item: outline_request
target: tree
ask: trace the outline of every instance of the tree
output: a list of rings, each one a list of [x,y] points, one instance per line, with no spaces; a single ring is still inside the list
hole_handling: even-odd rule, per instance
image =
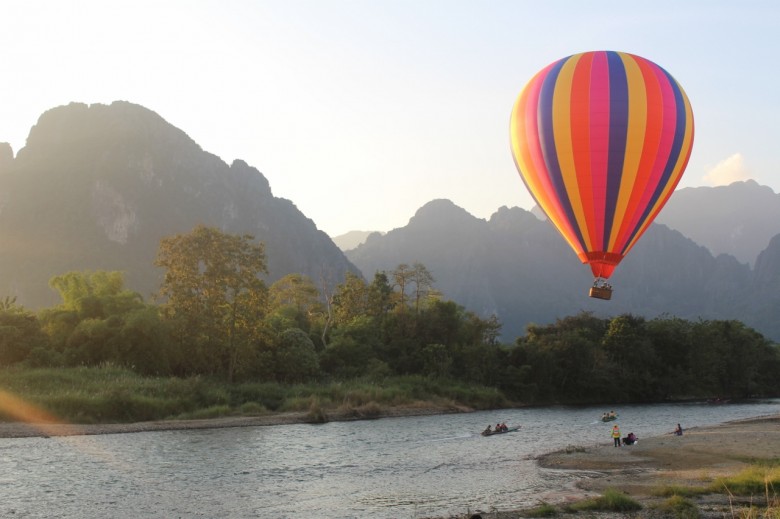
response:
[[[392,308],[393,302],[393,289],[385,272],[381,271],[375,273],[374,278],[369,286],[368,301],[368,313],[373,317],[383,319]]]
[[[346,324],[359,317],[369,315],[369,288],[365,281],[359,276],[351,272],[347,272],[344,283],[337,285],[333,300],[333,304],[336,324],[338,326]]]
[[[314,319],[322,317],[326,311],[320,299],[319,291],[310,278],[301,274],[293,273],[285,276],[271,285],[269,292],[269,306],[271,311],[283,308],[291,309],[296,317],[297,327],[308,332]]]
[[[260,275],[267,272],[263,243],[253,243],[254,237],[249,235],[228,235],[217,229],[200,225],[189,233],[162,239],[155,264],[167,270],[159,294],[165,301],[166,316],[176,322],[177,335],[182,346],[196,357],[190,369],[221,372],[232,382],[240,361],[240,355],[259,334],[257,327],[262,320],[267,302],[267,288]]]
[[[414,283],[415,307],[415,312],[419,315],[421,302],[432,293],[434,280],[432,275],[422,263],[417,262],[412,265],[411,281]]]
[[[402,313],[406,311],[407,303],[407,295],[406,293],[407,287],[412,281],[415,273],[414,269],[407,264],[403,263],[398,265],[392,273],[392,277],[394,282],[394,287],[398,288],[397,294],[398,302],[396,306],[396,310]]]
[[[319,370],[319,363],[313,342],[302,329],[290,328],[280,334],[277,340],[275,355],[275,374],[278,380],[285,383],[305,382],[315,376]]]
[[[104,362],[112,362],[147,373],[168,373],[167,353],[167,343],[159,339],[162,331],[158,308],[144,303],[139,293],[125,289],[123,272],[115,271],[71,272],[52,278],[49,284],[60,293],[63,303],[56,308],[42,311],[40,317],[45,332],[49,335],[52,346],[63,353],[64,360],[73,365],[94,365]],[[132,328],[141,324],[138,316],[144,316],[141,336],[133,332]]]
[[[79,272],[73,271],[62,275],[53,277],[49,282],[50,286],[59,292],[62,299],[61,310],[76,312],[81,319],[92,318],[101,319],[111,315],[120,314],[143,306],[142,298],[139,293],[124,289],[124,274],[119,271],[89,271]]]
[[[48,341],[46,335],[42,332],[39,321],[33,314],[16,304],[15,298],[6,297],[0,304],[0,366],[6,366],[24,361],[34,349],[48,347]]]

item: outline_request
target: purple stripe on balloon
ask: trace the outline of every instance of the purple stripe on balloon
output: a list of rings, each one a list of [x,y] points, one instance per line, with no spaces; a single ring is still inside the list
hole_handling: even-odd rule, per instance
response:
[[[606,184],[605,217],[603,229],[603,247],[606,251],[613,226],[623,170],[628,129],[629,94],[625,67],[620,55],[612,51],[606,52],[609,70],[610,106],[609,146]]]

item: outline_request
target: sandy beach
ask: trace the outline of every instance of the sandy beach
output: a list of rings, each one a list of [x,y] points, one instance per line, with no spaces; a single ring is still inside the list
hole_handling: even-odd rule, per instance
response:
[[[681,437],[670,434],[649,438],[640,438],[638,444],[616,448],[609,441],[597,446],[573,447],[565,450],[542,455],[537,460],[540,466],[547,469],[576,471],[581,474],[574,492],[568,489],[558,495],[558,502],[571,501],[601,494],[606,488],[614,488],[629,495],[643,505],[643,510],[627,514],[602,514],[597,517],[665,517],[653,508],[666,498],[652,495],[652,490],[665,485],[705,486],[715,478],[735,474],[753,462],[764,460],[777,460],[780,455],[780,415],[731,422],[712,427],[690,428]],[[725,495],[705,495],[692,500],[698,505],[703,517],[732,517],[732,507],[741,504],[739,499],[730,499]],[[518,517],[517,514],[496,514],[496,518]]]

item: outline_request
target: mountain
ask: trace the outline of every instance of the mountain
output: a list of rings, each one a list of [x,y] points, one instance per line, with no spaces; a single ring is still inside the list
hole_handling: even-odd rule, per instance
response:
[[[338,236],[332,237],[333,242],[343,251],[345,251],[353,249],[365,242],[368,237],[373,233],[379,231],[362,231],[354,230]]]
[[[448,200],[433,200],[419,209],[406,226],[383,234],[353,235],[364,242],[345,253],[289,200],[274,197],[266,177],[240,159],[229,165],[203,149],[180,130],[146,108],[123,101],[108,105],[71,104],[46,111],[31,130],[26,145],[14,156],[10,145],[0,142],[0,296],[16,296],[19,303],[34,309],[58,303],[58,296],[47,285],[51,277],[74,270],[125,270],[128,287],[147,297],[158,289],[163,273],[153,265],[161,238],[191,231],[198,223],[213,226],[234,234],[250,234],[266,244],[270,283],[289,273],[305,273],[317,282],[341,283],[347,270],[371,279],[377,270],[393,270],[401,263],[422,262],[435,278],[434,286],[448,298],[483,316],[497,315],[503,324],[504,341],[523,334],[528,323],[544,324],[584,310],[604,317],[629,312],[649,318],[666,314],[688,319],[739,319],[773,339],[780,340],[780,223],[777,194],[751,181],[718,188],[688,188],[679,191],[611,278],[615,291],[611,302],[586,297],[592,280],[590,269],[579,262],[551,224],[520,208],[502,207],[487,220],[477,218]]]
[[[359,272],[329,238],[289,200],[274,197],[266,177],[240,159],[229,165],[203,149],[184,133],[152,111],[129,102],[115,102],[110,105],[73,103],[46,111],[31,130],[25,147],[13,158],[9,145],[0,145],[0,294],[16,295],[20,304],[34,308],[56,304],[59,297],[47,286],[49,278],[73,270],[125,270],[128,287],[147,297],[158,290],[163,272],[153,265],[161,238],[191,231],[198,224],[213,226],[230,233],[253,235],[265,244],[270,283],[289,273],[304,273],[316,281],[326,278],[340,283],[346,271]]]
[[[592,281],[590,269],[582,265],[551,224],[522,209],[502,207],[488,221],[476,218],[447,200],[435,200],[420,208],[406,226],[389,232],[384,236],[372,235],[365,243],[345,254],[369,278],[378,270],[392,271],[399,263],[422,262],[435,278],[434,286],[448,297],[485,318],[495,313],[503,324],[503,339],[510,340],[524,334],[528,323],[546,324],[581,311],[589,311],[604,317],[628,312],[651,318],[667,314],[687,319],[741,319],[773,338],[780,339],[780,330],[772,318],[780,309],[780,297],[776,296],[780,275],[780,237],[773,239],[770,245],[759,257],[756,271],[726,253],[715,256],[706,248],[664,225],[654,224],[618,268],[611,280],[615,290],[612,301],[595,300],[586,296]],[[764,309],[759,319],[756,308]]]
[[[780,194],[776,194],[771,188],[760,185],[753,180],[735,182],[727,186],[686,188],[676,190],[656,219],[656,222],[665,224],[709,249],[714,254],[726,253],[733,256],[740,261],[753,265],[758,255],[767,245],[772,237],[780,233]]]

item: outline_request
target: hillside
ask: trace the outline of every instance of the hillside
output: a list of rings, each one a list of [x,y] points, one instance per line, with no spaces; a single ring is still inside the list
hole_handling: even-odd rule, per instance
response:
[[[57,303],[56,294],[46,285],[52,276],[75,270],[125,270],[129,287],[147,298],[158,289],[162,273],[153,266],[160,238],[189,231],[199,224],[214,226],[230,233],[248,233],[265,243],[269,269],[268,282],[294,272],[304,273],[316,281],[326,278],[330,284],[342,280],[346,271],[358,272],[329,238],[289,200],[274,197],[266,177],[240,159],[228,165],[218,157],[201,149],[193,140],[151,110],[126,102],[115,102],[109,105],[75,103],[46,111],[31,130],[26,145],[12,159],[9,146],[0,146],[0,294],[17,295],[19,303],[35,308]]]

